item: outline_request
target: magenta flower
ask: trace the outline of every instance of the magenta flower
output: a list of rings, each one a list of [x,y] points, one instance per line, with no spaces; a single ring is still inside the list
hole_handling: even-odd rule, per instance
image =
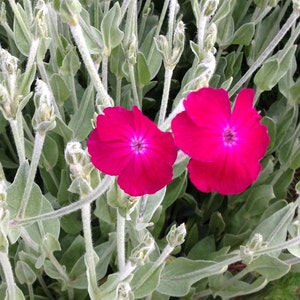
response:
[[[142,114],[142,113],[137,107],[133,107],[133,110],[127,110],[121,107],[111,107],[104,109],[104,113],[97,117],[97,127],[92,131],[88,141],[88,150],[91,156],[91,160],[95,167],[104,173],[118,177],[117,181],[120,187],[128,194],[132,196],[137,196],[155,193],[172,181],[173,165],[177,155],[177,151],[171,133],[167,132],[163,132],[158,129],[155,123]]]
[[[227,91],[223,89],[203,88],[195,92],[191,92],[184,101],[185,110],[174,118],[172,122],[172,128],[175,139],[175,144],[187,154],[191,157],[188,166],[191,181],[200,190],[204,192],[218,192],[225,195],[241,193],[252,183],[256,180],[261,169],[260,160],[265,154],[270,140],[267,131],[267,127],[260,123],[261,117],[253,106],[254,91],[251,89],[244,89],[238,94],[233,111],[231,111],[229,97]]]

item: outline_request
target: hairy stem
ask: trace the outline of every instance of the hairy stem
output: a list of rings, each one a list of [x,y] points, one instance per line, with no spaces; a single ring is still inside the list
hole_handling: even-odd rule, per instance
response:
[[[89,283],[89,288],[90,286],[89,292],[91,299],[96,299],[97,289],[97,285],[96,266],[94,258],[94,251],[92,239],[91,224],[91,211],[90,204],[87,204],[82,207],[81,211],[83,228],[85,247],[86,252],[85,255],[85,262],[88,276],[87,276]]]
[[[252,75],[263,63],[265,60],[271,53],[286,34],[290,28],[294,25],[299,16],[298,12],[293,11],[293,12],[288,19],[281,29],[276,35],[266,48],[257,59],[253,64],[243,76],[233,87],[229,92],[230,96],[234,95],[241,87]]]

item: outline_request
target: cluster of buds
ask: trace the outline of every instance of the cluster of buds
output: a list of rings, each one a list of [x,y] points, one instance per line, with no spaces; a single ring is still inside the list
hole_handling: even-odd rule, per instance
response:
[[[40,133],[44,134],[46,132],[52,129],[56,126],[54,108],[52,102],[52,96],[46,84],[41,80],[37,80],[36,85],[34,98],[35,108],[35,113],[32,120],[33,128]]]
[[[292,0],[293,4],[293,8],[296,12],[300,13],[300,0]]]
[[[173,225],[168,233],[166,238],[169,245],[173,248],[179,246],[184,243],[186,234],[186,228],[184,223],[183,223],[179,226]]]
[[[94,174],[95,169],[91,163],[87,151],[83,149],[80,143],[75,141],[72,141],[67,144],[65,151],[65,159],[70,168],[71,174],[72,183],[69,188],[69,192],[76,193],[82,196],[86,195],[91,192],[94,186],[98,184],[100,179],[98,173]]]
[[[136,36],[134,35],[136,34],[132,34],[129,40],[128,45],[124,45],[125,49],[125,54],[127,62],[132,65],[136,64],[137,53],[138,45],[138,41]]]
[[[208,22],[209,20],[216,11],[219,4],[219,0],[201,0],[199,4],[197,0],[193,0],[192,5],[193,11],[197,22],[204,22],[206,23],[201,25],[204,26],[203,35],[204,36],[200,35],[200,40],[197,44],[193,42],[190,43],[192,51],[194,52],[197,64],[196,69],[193,73],[192,79],[187,84],[184,88],[184,92],[188,92],[192,90],[198,90],[198,89],[209,85],[209,82],[214,73],[216,65],[216,60],[214,54],[216,53],[215,44],[217,36],[217,28],[216,24],[212,22]],[[200,24],[198,27],[201,28]]]
[[[155,245],[153,237],[147,232],[145,235],[144,239],[138,246],[134,248],[131,252],[130,258],[129,258],[132,263],[138,266],[143,265],[146,263],[151,252],[155,249]]]
[[[120,282],[117,287],[116,290],[116,295],[114,299],[117,300],[133,300],[135,299],[134,294],[131,289],[130,284],[126,282]]]
[[[268,245],[264,242],[263,241],[263,236],[259,233],[255,233],[251,239],[247,244],[246,246],[242,246],[240,250],[241,251],[241,255],[245,263],[251,263],[251,261],[252,261],[256,251],[266,247]]]
[[[0,86],[0,107],[3,113],[4,117],[8,120],[16,119],[15,118],[18,110],[20,97],[16,97],[16,84],[18,72],[18,59],[10,54],[9,52],[3,49],[0,49],[0,67],[1,71],[0,78],[1,81]]]
[[[35,7],[36,11],[35,18],[33,22],[32,28],[33,34],[35,38],[48,37],[48,29],[46,19],[46,17],[48,10],[47,6],[43,0],[39,0],[36,6]]]
[[[130,215],[134,210],[136,206],[139,202],[140,197],[137,197],[131,196],[127,194],[122,190],[121,190],[117,184],[113,184],[109,189],[107,193],[107,200],[109,205],[114,208],[117,208],[119,213],[125,218],[128,220],[130,219]]]
[[[173,70],[178,63],[182,54],[184,49],[185,39],[185,33],[184,31],[185,27],[183,22],[179,21],[176,26],[175,29],[173,37],[173,45],[170,45],[166,36],[161,35],[157,38],[155,40],[156,46],[158,50],[162,55],[165,68]]]

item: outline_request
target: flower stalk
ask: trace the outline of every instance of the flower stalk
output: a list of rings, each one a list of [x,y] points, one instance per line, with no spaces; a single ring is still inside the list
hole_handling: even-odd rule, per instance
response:
[[[76,24],[69,23],[70,29],[73,37],[77,45],[79,51],[82,57],[84,63],[87,69],[91,79],[94,85],[96,90],[99,94],[103,103],[102,103],[104,107],[108,107],[112,105],[112,100],[106,90],[101,80],[97,71],[94,63],[90,55],[89,50],[84,37],[83,34],[82,29],[79,23],[80,22],[74,23]]]

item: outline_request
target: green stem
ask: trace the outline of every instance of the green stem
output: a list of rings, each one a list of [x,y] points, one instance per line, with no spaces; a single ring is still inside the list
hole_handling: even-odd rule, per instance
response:
[[[28,175],[26,182],[26,187],[23,195],[21,204],[18,212],[17,217],[21,219],[24,217],[25,211],[28,204],[28,203],[34,182],[35,177],[40,158],[45,139],[45,133],[41,133],[37,132],[36,133],[32,158]]]
[[[89,283],[89,288],[90,286],[89,292],[91,299],[96,299],[97,289],[97,285],[96,266],[94,258],[94,251],[92,239],[91,224],[91,211],[90,204],[87,204],[82,207],[81,211],[83,228],[84,237],[86,254],[85,255],[85,262],[88,276],[87,276]]]
[[[53,254],[52,252],[49,252],[48,251],[47,256],[53,265],[60,275],[64,281],[67,287],[68,293],[68,299],[70,300],[74,299],[74,292],[72,287],[70,287],[70,279],[62,265],[58,262],[56,258]]]
[[[117,231],[117,250],[118,262],[118,266],[119,270],[123,270],[125,266],[125,218],[122,216],[121,215],[117,209],[117,227],[116,225]]]
[[[131,84],[133,94],[134,104],[135,105],[139,107],[140,107],[140,103],[138,95],[136,83],[134,69],[134,65],[130,63],[128,64],[129,70],[129,72]]]
[[[37,275],[37,278],[43,290],[43,291],[49,300],[55,300],[52,295],[51,292],[50,292],[48,287],[44,280],[44,279],[41,275]]]
[[[137,265],[132,263],[133,262],[128,261],[124,267],[118,274],[118,275],[114,281],[107,287],[104,289],[99,291],[100,295],[99,299],[100,299],[104,298],[105,294],[107,294],[114,290],[119,283],[125,280],[128,276],[132,274],[135,269],[136,269]]]
[[[55,113],[60,119],[64,120],[64,113],[61,113],[59,108],[54,98],[50,83],[50,81],[46,70],[44,64],[38,64],[38,69],[42,79],[47,85],[49,90],[51,93],[51,101],[54,108]]]
[[[172,68],[166,67],[165,70],[164,85],[162,98],[161,105],[159,113],[158,123],[158,127],[160,127],[163,123],[165,119],[167,108],[171,83],[172,78],[173,70]]]
[[[77,96],[75,83],[74,78],[74,76],[69,76],[69,80],[71,92],[71,99],[73,107],[74,113],[78,110],[78,101]]]
[[[40,39],[39,38],[37,39],[33,39],[31,43],[29,54],[23,79],[21,83],[21,88],[19,89],[19,93],[21,94],[25,93],[23,91],[28,85],[28,80],[31,74],[31,71],[34,66],[36,58],[40,43]]]
[[[128,46],[133,35],[137,38],[138,38],[137,33],[137,5],[136,0],[130,0],[129,6],[127,10],[127,15],[125,27],[125,31],[123,40],[123,44],[124,44],[126,48]]]
[[[120,106],[121,102],[121,96],[122,82],[122,78],[117,77],[116,80],[116,105],[119,106]]]
[[[142,17],[139,26],[139,33],[138,31],[139,40],[141,40],[144,33],[144,31],[147,19],[149,12],[148,12],[150,8],[151,0],[146,0],[146,2],[142,11]]]
[[[270,254],[271,252],[280,251],[284,250],[284,249],[300,245],[300,236],[298,236],[294,238],[284,242],[280,244],[275,245],[270,247],[264,248],[257,250],[253,253],[254,255],[255,256],[265,254]]]
[[[160,16],[159,20],[155,33],[154,37],[156,38],[158,37],[165,18],[166,13],[169,5],[170,0],[165,0],[164,3]],[[153,41],[151,45],[151,47],[149,51],[147,59],[147,63],[148,65],[151,64],[153,54],[155,47],[155,43],[153,39]]]
[[[23,127],[20,123],[17,118],[14,120],[9,120],[12,131],[19,159],[19,163],[22,164],[26,159],[25,152],[24,137],[22,138],[23,134],[19,131],[21,131],[19,128],[20,126]]]
[[[28,291],[29,295],[29,299],[32,300],[36,299],[35,298],[34,292],[33,289],[32,284],[27,284]]]
[[[9,300],[13,300],[16,299],[16,284],[15,282],[11,264],[9,260],[8,253],[0,252],[0,263],[2,267],[2,271],[4,272],[5,280],[6,281],[8,298]]]
[[[100,196],[110,187],[114,180],[114,178],[110,176],[105,176],[102,180],[98,187],[89,194],[83,198],[81,198],[77,201],[67,206],[60,208],[60,209],[36,216],[19,220],[17,219],[11,220],[10,225],[12,227],[24,226],[30,224],[34,222],[47,220],[64,216],[76,211],[80,209],[87,204],[91,203]]]
[[[175,24],[176,10],[177,0],[171,0],[170,3],[169,8],[168,27],[167,37],[168,43],[168,48],[169,52],[168,55],[170,58],[172,54],[173,44],[173,37]]]
[[[129,5],[131,1],[132,0],[125,0],[122,2],[121,11],[121,19],[123,19],[125,15]]]
[[[81,55],[83,61],[97,92],[98,92],[102,100],[105,107],[112,106],[112,101],[99,77],[97,70],[90,55],[89,50],[84,37],[83,34],[81,26],[78,23],[74,25],[69,24],[72,35],[77,45],[79,51]]]
[[[107,90],[108,86],[108,56],[107,56],[104,54],[102,58],[102,80],[104,88]]]
[[[168,131],[170,129],[170,125],[173,118],[179,113],[184,110],[183,101],[185,99],[182,99],[177,105],[174,109],[168,116],[164,122],[160,127],[160,129],[164,131]]]
[[[204,48],[204,40],[206,28],[208,17],[204,15],[203,11],[201,10],[199,15],[197,27],[197,42],[200,50],[202,51]]]
[[[276,35],[266,48],[260,55],[257,59],[244,75],[235,85],[230,91],[229,93],[230,97],[236,93],[241,87],[263,63],[286,34],[288,31],[295,23],[298,18],[299,14],[297,12],[293,11],[293,12],[288,19],[281,29]]]

